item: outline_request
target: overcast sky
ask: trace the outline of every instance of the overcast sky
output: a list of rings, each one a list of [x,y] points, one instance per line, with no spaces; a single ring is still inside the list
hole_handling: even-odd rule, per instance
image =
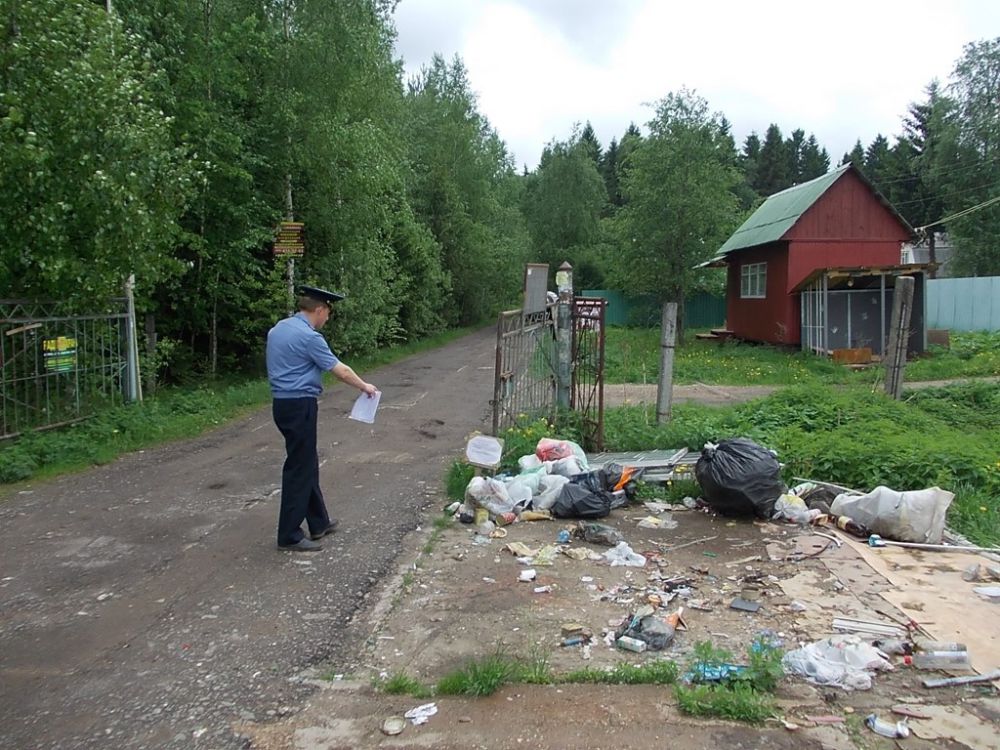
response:
[[[762,138],[770,122],[777,123],[787,138],[795,127],[813,134],[829,152],[833,167],[859,137],[866,147],[879,132],[893,139],[910,102],[923,100],[925,86],[934,78],[947,81],[965,43],[1000,36],[1000,0],[845,0],[824,3],[780,0],[759,2],[640,0],[400,0],[395,16],[398,33],[397,50],[408,74],[416,73],[437,51],[449,60],[457,53],[465,63],[479,106],[514,155],[516,164],[534,168],[547,141],[568,139],[574,124],[590,120],[603,146],[620,137],[631,121],[642,126],[652,117],[651,104],[683,86],[695,91],[731,121],[738,145],[753,130]]]

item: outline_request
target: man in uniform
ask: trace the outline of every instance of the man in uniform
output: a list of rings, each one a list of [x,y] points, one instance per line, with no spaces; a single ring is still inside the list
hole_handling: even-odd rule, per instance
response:
[[[349,366],[338,360],[319,331],[329,319],[333,303],[342,299],[344,295],[309,286],[300,286],[298,290],[298,313],[279,322],[268,332],[266,354],[269,383],[273,397],[272,410],[274,422],[285,438],[286,456],[282,473],[281,499],[277,537],[278,549],[294,551],[317,551],[323,547],[316,541],[335,530],[338,521],[330,519],[320,487],[317,447],[317,397],[322,393],[322,374],[328,370],[341,380],[372,397],[377,391],[375,386],[362,380]],[[300,528],[305,519],[310,533],[308,539]]]

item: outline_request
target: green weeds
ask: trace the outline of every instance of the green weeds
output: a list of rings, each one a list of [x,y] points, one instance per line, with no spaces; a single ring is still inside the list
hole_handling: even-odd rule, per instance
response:
[[[791,385],[815,383],[832,384],[871,383],[882,377],[880,368],[853,371],[834,363],[830,359],[787,348],[742,343],[734,341],[722,343],[698,340],[690,331],[683,344],[676,348],[674,363],[674,382],[678,384],[703,383],[721,385]],[[950,349],[934,347],[907,365],[905,379],[912,381],[1000,375],[1000,332],[953,333]],[[608,327],[606,338],[605,380],[609,383],[654,383],[658,380],[660,352],[658,329]]]

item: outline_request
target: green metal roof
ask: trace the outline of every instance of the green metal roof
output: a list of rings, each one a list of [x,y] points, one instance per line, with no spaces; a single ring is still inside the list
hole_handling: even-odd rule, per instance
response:
[[[739,249],[752,247],[780,240],[794,225],[805,211],[809,209],[841,175],[852,167],[849,163],[811,181],[797,185],[770,196],[734,233],[724,244],[711,262],[721,260],[726,254]]]

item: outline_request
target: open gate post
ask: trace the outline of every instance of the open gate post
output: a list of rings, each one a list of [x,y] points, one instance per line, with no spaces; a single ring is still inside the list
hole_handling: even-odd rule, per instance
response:
[[[493,434],[498,435],[521,421],[544,417],[554,419],[560,407],[569,408],[580,415],[584,446],[587,450],[603,450],[605,319],[606,299],[573,297],[572,267],[564,262],[556,276],[558,294],[554,302],[546,292],[548,265],[530,264],[526,267],[524,308],[501,312],[498,317],[492,424]]]

